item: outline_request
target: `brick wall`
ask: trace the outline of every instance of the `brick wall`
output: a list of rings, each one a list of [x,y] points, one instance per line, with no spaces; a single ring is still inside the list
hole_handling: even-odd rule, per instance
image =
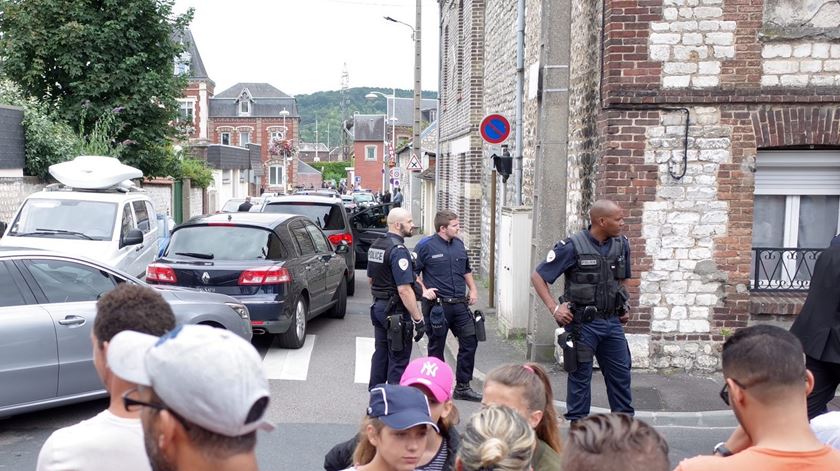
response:
[[[361,177],[361,188],[369,190],[378,193],[383,190],[382,186],[383,150],[384,146],[382,141],[356,141],[354,144],[354,152],[356,157],[354,161],[355,176]],[[368,146],[376,146],[376,152],[377,160],[373,161],[369,161],[365,160],[366,153],[365,148]]]
[[[283,118],[267,118],[257,117],[253,118],[243,117],[233,117],[229,118],[217,117],[210,118],[209,138],[212,143],[221,144],[221,132],[231,132],[231,138],[230,145],[240,146],[239,137],[239,130],[248,130],[250,134],[250,142],[261,145],[261,160],[264,166],[273,157],[269,154],[270,144],[270,134],[273,129],[279,129],[283,127],[284,122]],[[286,118],[285,124],[288,129],[288,135],[297,146],[299,139],[299,118]],[[261,187],[268,188],[268,172],[266,168],[262,178]],[[293,166],[289,165],[289,182],[295,185]]]

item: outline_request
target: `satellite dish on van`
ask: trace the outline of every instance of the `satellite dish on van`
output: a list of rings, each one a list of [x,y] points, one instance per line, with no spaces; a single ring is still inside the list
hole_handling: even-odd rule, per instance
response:
[[[144,177],[142,171],[136,168],[122,164],[118,159],[112,157],[98,156],[79,156],[72,160],[49,166],[49,173],[58,181],[63,184],[76,189],[98,190],[114,188],[127,180]]]

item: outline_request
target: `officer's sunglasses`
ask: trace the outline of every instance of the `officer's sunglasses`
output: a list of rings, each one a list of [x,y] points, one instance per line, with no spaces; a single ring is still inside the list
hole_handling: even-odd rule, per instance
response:
[[[719,395],[723,402],[728,406],[730,406],[729,386],[727,382],[725,382],[723,387],[720,392]],[[737,386],[744,390],[748,388],[737,380],[733,378],[726,378],[732,380]]]
[[[140,391],[139,386],[126,391],[122,396],[123,405],[125,410],[128,412],[136,412],[140,407],[145,407],[153,409],[159,412],[165,410],[167,411],[180,422],[185,429],[189,429],[191,424],[185,419],[175,412],[169,407],[162,403],[156,403],[144,401],[134,398]]]

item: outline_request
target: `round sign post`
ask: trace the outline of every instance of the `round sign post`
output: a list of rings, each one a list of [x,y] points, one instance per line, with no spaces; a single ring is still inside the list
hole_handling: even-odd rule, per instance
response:
[[[480,134],[485,141],[491,144],[499,144],[505,141],[510,136],[511,128],[509,121],[503,116],[499,114],[491,114],[482,119],[480,126]]]

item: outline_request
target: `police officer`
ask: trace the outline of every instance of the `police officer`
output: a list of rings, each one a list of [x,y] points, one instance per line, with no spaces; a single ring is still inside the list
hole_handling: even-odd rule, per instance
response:
[[[563,326],[572,336],[577,368],[567,374],[567,420],[576,420],[589,415],[591,400],[591,383],[593,356],[597,358],[605,379],[609,404],[612,412],[633,414],[631,394],[631,360],[623,326],[630,319],[627,307],[627,292],[623,284],[631,277],[629,243],[621,233],[624,223],[622,209],[613,201],[599,200],[594,203],[590,211],[590,227],[575,234],[569,239],[559,241],[531,276],[532,285],[559,325]],[[553,282],[561,275],[565,275],[565,293],[558,302],[551,297],[548,284]]]
[[[428,355],[436,357],[444,361],[444,351],[448,330],[452,330],[459,343],[456,372],[456,385],[453,398],[478,402],[482,400],[482,396],[471,389],[470,382],[472,378],[478,342],[474,318],[468,306],[477,303],[477,289],[472,275],[468,256],[463,241],[457,237],[461,227],[455,212],[443,210],[436,214],[434,222],[437,233],[422,240],[416,247],[417,258],[415,268],[420,275],[418,281],[423,291],[422,303],[424,320],[428,327],[427,334],[429,338]]]
[[[382,383],[398,384],[401,376],[410,360],[412,347],[412,333],[417,332],[413,339],[419,342],[425,331],[424,319],[418,308],[412,257],[410,253],[404,245],[404,237],[410,236],[414,227],[411,215],[406,209],[394,208],[387,215],[388,233],[374,242],[369,249],[367,272],[371,286],[371,291],[374,301],[371,307],[371,320],[374,326],[375,348],[372,360],[369,388]]]

